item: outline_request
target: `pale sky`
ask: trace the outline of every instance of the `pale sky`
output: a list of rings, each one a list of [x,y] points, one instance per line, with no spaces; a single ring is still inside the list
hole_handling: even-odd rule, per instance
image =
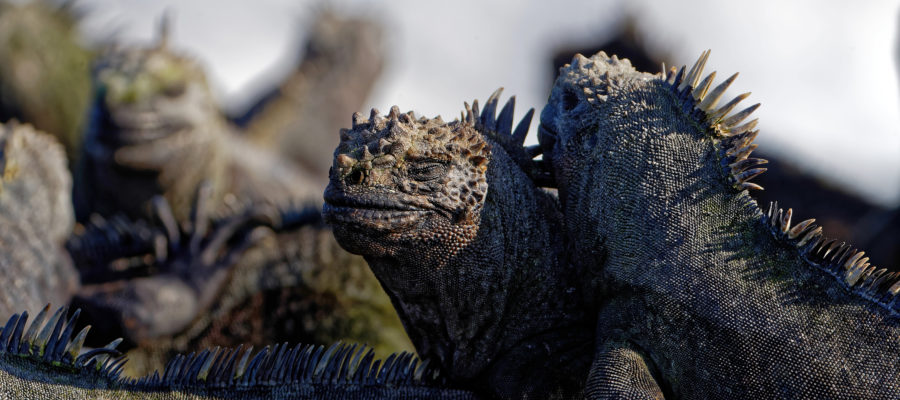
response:
[[[549,59],[555,48],[563,43],[592,45],[614,28],[619,16],[626,12],[634,16],[649,45],[675,57],[666,64],[690,64],[704,49],[713,49],[707,68],[723,78],[740,70],[732,95],[752,90],[748,104],[763,103],[755,114],[760,120],[760,150],[791,159],[813,173],[888,206],[900,202],[900,106],[896,67],[898,3],[891,1],[774,1],[734,2],[708,1],[668,2],[608,0],[598,1],[457,1],[449,2],[343,0],[332,3],[337,10],[382,19],[388,31],[388,46],[391,62],[367,104],[385,111],[395,104],[428,116],[456,117],[464,101],[486,98],[496,87],[505,86],[505,95],[516,95],[520,116],[529,107],[542,108],[551,82]],[[223,107],[237,110],[254,100],[256,95],[285,77],[303,41],[304,25],[321,3],[286,0],[212,1],[80,0],[91,10],[85,30],[89,37],[99,37],[114,31],[126,42],[143,42],[152,39],[157,18],[167,9],[174,13],[173,45],[197,56],[206,66]]]

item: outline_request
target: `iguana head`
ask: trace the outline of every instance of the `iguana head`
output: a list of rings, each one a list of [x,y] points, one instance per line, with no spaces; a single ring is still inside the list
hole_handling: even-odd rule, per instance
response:
[[[459,122],[446,124],[440,119],[415,119],[412,112],[403,114],[395,106],[385,119],[375,109],[368,121],[355,114],[353,129],[343,130],[330,175],[330,183],[326,193],[326,218],[334,224],[337,235],[343,238],[342,243],[350,251],[373,256],[404,257],[406,252],[417,252],[426,247],[431,253],[426,255],[440,268],[457,252],[468,245],[476,235],[488,187],[486,176],[491,146],[473,125]]]
[[[163,47],[114,49],[102,56],[95,67],[94,73],[95,85],[95,118],[101,119],[99,138],[105,142],[121,146],[146,142],[172,135],[200,124],[218,112],[201,69],[194,61],[176,54]]]
[[[633,240],[664,245],[670,238],[652,238],[666,235],[665,224],[698,212],[717,212],[728,199],[735,199],[743,190],[761,188],[748,180],[766,170],[757,166],[767,161],[748,157],[754,148],[756,120],[741,124],[758,105],[754,105],[734,114],[728,115],[747,94],[740,95],[723,106],[717,107],[719,99],[735,78],[736,74],[710,90],[715,73],[702,77],[703,68],[709,53],[705,52],[689,71],[684,67],[653,74],[636,71],[629,61],[600,53],[588,58],[576,54],[571,64],[561,68],[547,104],[542,112],[539,137],[545,156],[552,166],[566,216],[567,232],[580,232],[579,237],[570,238],[581,254],[596,255],[588,264],[598,266],[606,263],[608,240],[622,242],[621,251],[628,257],[628,243]]]
[[[576,175],[584,175],[582,161],[590,159],[601,160],[605,166],[633,167],[643,170],[658,170],[662,166],[650,162],[654,156],[667,156],[686,152],[677,150],[680,142],[704,143],[726,151],[722,158],[727,162],[732,176],[723,176],[740,189],[759,189],[757,185],[747,182],[752,176],[741,175],[753,162],[730,165],[745,160],[755,146],[749,147],[756,134],[757,119],[739,126],[760,104],[756,104],[732,115],[728,115],[749,93],[742,94],[721,107],[716,107],[724,92],[736,78],[736,73],[710,91],[716,72],[711,73],[701,80],[704,67],[709,54],[707,50],[688,72],[684,66],[678,72],[674,68],[655,74],[636,71],[627,59],[619,59],[601,52],[589,58],[577,54],[571,63],[561,68],[547,104],[541,114],[539,141],[556,172],[559,186],[569,185]],[[590,164],[595,173],[615,173],[615,171],[596,171],[597,164]],[[633,154],[644,154],[635,160],[630,160]],[[668,165],[673,165],[681,160],[669,160]],[[750,159],[761,164],[766,160]]]
[[[636,72],[627,59],[609,58],[602,52],[588,59],[577,54],[572,62],[561,69],[547,104],[542,111],[539,132],[539,140],[547,160],[551,163],[557,177],[563,202],[573,181],[588,173],[603,173],[612,171],[595,170],[596,165],[586,162],[595,154],[601,153],[600,148],[622,152],[630,151],[624,146],[642,146],[652,133],[639,127],[648,121],[643,121],[635,106],[645,98],[653,99],[654,75]],[[628,131],[627,139],[617,133]],[[617,161],[615,157],[608,157],[609,161]],[[636,141],[636,136],[645,136]]]
[[[338,242],[349,251],[363,255],[392,300],[419,354],[435,362],[455,382],[491,384],[498,395],[527,387],[558,384],[552,379],[533,380],[536,369],[520,369],[526,358],[542,366],[552,358],[542,349],[577,348],[568,342],[583,340],[586,336],[572,333],[572,325],[584,323],[572,282],[576,275],[561,264],[557,204],[553,197],[537,188],[508,152],[503,135],[512,136],[512,107],[510,103],[495,119],[498,92],[488,102],[481,117],[476,104],[458,121],[446,123],[439,119],[416,119],[411,112],[404,114],[394,107],[386,118],[373,109],[370,119],[355,114],[352,129],[342,131],[325,195],[324,217],[333,227]],[[541,351],[534,351],[536,340],[544,344]],[[519,125],[527,130],[530,115]]]
[[[201,180],[208,179],[217,184],[221,168],[217,141],[226,127],[213,99],[200,66],[192,60],[172,52],[164,44],[147,48],[114,48],[101,55],[94,68],[95,95],[85,147],[89,177],[99,183],[85,189],[102,191],[104,187],[115,187],[117,193],[99,194],[107,199],[91,201],[95,204],[110,205],[110,209],[94,209],[100,212],[123,211],[135,217],[146,214],[144,210],[146,202],[155,195],[165,193],[180,219],[186,219],[185,210],[189,210],[191,195]]]

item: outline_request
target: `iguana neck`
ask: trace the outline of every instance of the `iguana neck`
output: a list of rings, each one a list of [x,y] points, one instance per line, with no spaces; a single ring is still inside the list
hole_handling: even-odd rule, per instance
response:
[[[491,380],[512,386],[530,384],[514,380],[524,377],[506,377],[525,363],[512,368],[508,360],[528,360],[531,366],[553,364],[547,359],[564,361],[572,356],[564,354],[574,346],[568,336],[587,344],[593,342],[592,325],[578,300],[575,283],[571,281],[577,274],[561,261],[558,208],[550,195],[534,187],[512,161],[495,151],[495,157],[489,165],[487,178],[490,184],[475,239],[449,259],[442,267],[428,267],[429,260],[418,257],[366,258],[391,297],[412,340],[421,356],[438,362],[454,381],[475,383],[475,377],[502,376],[506,379]],[[546,371],[578,375],[576,366],[555,365],[542,371],[543,378],[553,380]],[[405,287],[402,299],[390,288]]]

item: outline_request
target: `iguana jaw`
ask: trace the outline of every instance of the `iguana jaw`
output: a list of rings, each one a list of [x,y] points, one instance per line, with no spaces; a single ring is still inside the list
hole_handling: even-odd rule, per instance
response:
[[[109,146],[120,146],[137,145],[151,142],[191,129],[192,125],[187,121],[180,121],[164,117],[154,110],[139,110],[127,109],[111,110],[107,107],[101,105],[95,112],[96,123],[102,126],[98,139]]]
[[[326,189],[323,215],[327,223],[335,225],[346,225],[346,228],[357,228],[362,230],[386,233],[398,233],[415,229],[436,212],[398,199],[395,194],[372,191],[364,194],[356,193],[349,193],[336,185],[332,184]]]

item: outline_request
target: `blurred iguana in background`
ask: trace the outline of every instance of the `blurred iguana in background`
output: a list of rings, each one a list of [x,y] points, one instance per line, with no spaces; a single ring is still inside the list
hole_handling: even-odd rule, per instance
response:
[[[278,156],[249,143],[235,131],[221,114],[207,85],[204,71],[197,62],[168,48],[165,28],[159,43],[151,47],[114,47],[103,52],[94,63],[94,100],[84,145],[82,164],[76,177],[75,196],[78,219],[83,220],[92,213],[110,215],[120,212],[132,217],[147,216],[149,198],[162,194],[172,207],[176,218],[181,222],[187,218],[193,195],[201,180],[211,183],[211,206],[218,210],[228,199],[285,204],[296,202],[317,202],[324,178],[315,177]]]
[[[379,354],[412,349],[395,311],[362,259],[340,249],[318,215],[326,173],[313,172],[279,155],[276,143],[252,140],[226,121],[209,91],[201,65],[190,58],[171,51],[166,42],[166,28],[155,47],[114,46],[92,53],[78,45],[73,8],[39,2],[0,7],[0,54],[9,61],[0,63],[0,92],[7,115],[38,124],[60,136],[78,164],[75,187],[76,211],[80,221],[66,247],[82,275],[80,280],[62,246],[72,227],[71,178],[65,170],[65,156],[51,142],[46,153],[18,163],[27,170],[6,169],[8,191],[0,196],[0,205],[9,205],[4,217],[26,228],[6,231],[19,246],[7,253],[9,276],[15,276],[2,317],[23,309],[34,311],[49,300],[61,305],[73,297],[95,324],[94,341],[122,336],[133,360],[126,371],[136,375],[159,367],[172,353],[210,346],[260,345],[284,340],[327,343],[342,339],[369,343]],[[313,96],[297,108],[330,109],[346,118],[345,100],[357,107],[369,90],[380,68],[381,60],[360,59],[365,53],[342,54],[347,48],[376,49],[380,36],[350,34],[359,25],[376,32],[375,24],[362,20],[347,21],[327,13],[310,36],[307,62],[290,78],[319,82],[334,69],[364,66],[375,71],[357,76],[355,85],[336,96]],[[177,250],[194,246],[190,241],[178,243],[177,237],[196,232],[198,220],[193,206],[200,182],[209,182],[201,215],[208,216],[210,237],[246,212],[262,211],[273,234],[256,242],[221,266],[225,280],[201,290],[191,289],[191,281],[206,278],[196,271],[186,275],[170,261]],[[68,208],[67,219],[32,220],[50,215],[36,191],[45,180]],[[178,318],[159,318],[169,311],[156,308],[166,293],[184,297],[184,305],[199,301],[200,307],[182,307]],[[60,185],[28,168],[46,158],[63,167],[53,175],[65,178]],[[313,144],[302,135],[322,129],[316,119],[320,111],[305,111],[311,129],[300,129],[286,140]],[[89,69],[93,53],[98,55],[93,61],[94,96],[91,110]],[[166,219],[158,212],[161,202],[172,208]],[[256,115],[254,124],[264,124],[268,117]],[[6,145],[23,142],[18,133]],[[256,129],[254,136],[277,137]],[[88,125],[84,145],[79,133]],[[18,194],[29,190],[30,203]],[[278,105],[282,94],[267,99]],[[51,234],[30,231],[52,228]]]
[[[379,352],[411,349],[394,310],[362,260],[339,249],[329,230],[320,223],[282,224],[285,213],[317,213],[324,181],[273,151],[250,142],[223,118],[208,89],[202,68],[194,61],[167,48],[165,34],[157,46],[145,48],[111,48],[97,59],[94,75],[95,98],[76,186],[76,209],[81,220],[93,214],[109,217],[121,212],[129,219],[148,218],[153,197],[162,195],[172,207],[172,226],[188,224],[193,197],[200,182],[209,182],[207,205],[212,214],[227,216],[267,204],[277,216],[278,229],[274,238],[249,248],[236,263],[215,302],[174,336],[141,334],[158,329],[131,329],[126,318],[99,337],[123,335],[148,353],[148,359],[165,360],[173,351],[189,351],[201,346],[264,343],[292,338],[325,343],[340,339],[367,341]],[[152,309],[155,304],[135,301],[123,306],[116,298],[121,280],[95,287],[98,291],[78,298],[79,304],[90,315],[93,310],[116,310],[125,314]],[[153,273],[145,268],[139,276],[124,276],[125,280]],[[94,235],[109,235],[101,229]]]
[[[365,18],[342,18],[329,11],[321,11],[312,25],[302,60],[294,71],[281,86],[255,104],[238,122],[246,125],[247,136],[250,140],[280,153],[318,176],[326,176],[330,165],[332,151],[338,143],[336,133],[344,126],[347,116],[361,109],[383,68],[386,56],[383,46],[385,40],[381,25]]]

